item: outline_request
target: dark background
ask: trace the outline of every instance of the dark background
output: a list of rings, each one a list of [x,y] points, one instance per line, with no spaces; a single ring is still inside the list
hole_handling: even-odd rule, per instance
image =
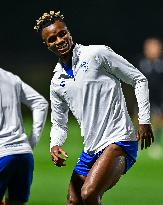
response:
[[[52,72],[57,60],[55,56],[42,44],[39,34],[34,31],[35,20],[45,12],[52,10],[61,10],[65,17],[65,20],[73,36],[74,41],[85,45],[92,44],[104,44],[110,46],[115,51],[132,62],[134,62],[134,58],[141,52],[143,43],[146,38],[153,36],[163,39],[163,1],[155,1],[145,0],[139,1],[103,0],[84,0],[80,1],[70,0],[29,0],[5,1],[1,1],[0,14],[0,66],[5,69],[17,74],[26,82],[36,89],[48,99],[49,99],[49,85],[53,74]]]

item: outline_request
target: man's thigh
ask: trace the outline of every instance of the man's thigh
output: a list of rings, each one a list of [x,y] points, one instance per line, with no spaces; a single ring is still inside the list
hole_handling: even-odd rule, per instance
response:
[[[23,154],[15,155],[14,165],[16,168],[12,176],[9,181],[8,186],[8,192],[7,196],[8,200],[16,201],[21,202],[27,202],[29,197],[30,191],[30,187],[32,183],[33,175],[34,164],[33,155],[29,153],[30,154]]]
[[[125,169],[125,158],[126,154],[123,150],[122,148],[115,144],[112,144],[105,148],[105,149],[101,155],[94,164],[87,176],[83,186],[82,189],[85,189],[90,190],[95,193],[102,195],[105,191],[109,189],[116,184],[116,183],[120,178],[123,174]]]
[[[13,170],[12,162],[13,164],[14,157],[11,155],[7,156],[5,156],[0,158],[0,203],[2,200],[4,195],[6,190],[7,190],[8,184],[11,178],[12,174],[13,173],[15,168]]]
[[[68,194],[67,198],[68,200],[67,204],[70,205],[68,204],[83,205],[82,199],[81,196],[81,189],[84,183],[86,177],[78,174],[74,171],[71,177],[71,178],[68,190]]]

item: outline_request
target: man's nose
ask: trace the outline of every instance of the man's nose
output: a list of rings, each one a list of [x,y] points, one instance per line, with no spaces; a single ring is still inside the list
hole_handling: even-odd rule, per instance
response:
[[[57,37],[56,42],[57,45],[63,42],[64,41],[61,37]]]

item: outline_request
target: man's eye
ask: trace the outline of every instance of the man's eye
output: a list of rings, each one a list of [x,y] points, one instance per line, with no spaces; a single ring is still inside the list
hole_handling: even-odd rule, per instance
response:
[[[53,36],[48,39],[48,43],[52,43],[56,41],[56,37]]]
[[[62,31],[59,35],[59,37],[64,37],[67,33],[64,31]]]

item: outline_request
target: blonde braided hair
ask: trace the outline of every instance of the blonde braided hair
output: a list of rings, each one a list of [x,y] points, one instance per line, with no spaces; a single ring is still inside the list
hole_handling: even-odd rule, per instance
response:
[[[56,11],[51,11],[48,13],[43,13],[43,15],[37,20],[36,21],[36,26],[35,24],[34,29],[38,32],[42,30],[42,28],[46,27],[46,25],[49,25],[53,23],[57,20],[63,21],[64,17],[60,12],[61,11],[54,12]]]

